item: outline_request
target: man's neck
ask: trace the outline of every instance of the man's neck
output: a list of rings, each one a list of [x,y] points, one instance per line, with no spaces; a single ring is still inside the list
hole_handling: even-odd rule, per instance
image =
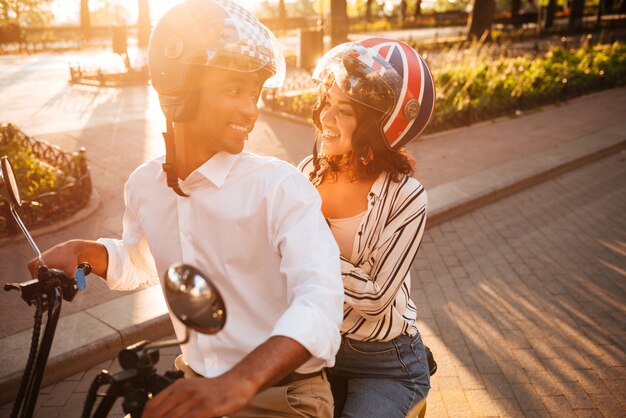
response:
[[[182,180],[186,179],[190,174],[214,156],[216,152],[205,148],[201,146],[188,137],[192,133],[184,129],[176,129],[175,140],[176,153],[174,165],[175,164],[177,176]]]

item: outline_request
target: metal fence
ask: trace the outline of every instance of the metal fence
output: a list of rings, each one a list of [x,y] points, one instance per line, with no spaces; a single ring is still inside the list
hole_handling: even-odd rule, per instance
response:
[[[24,149],[30,149],[34,157],[62,172],[66,181],[64,185],[54,191],[39,194],[23,202],[21,207],[17,209],[26,226],[30,228],[45,226],[68,217],[87,205],[91,197],[92,191],[92,183],[87,164],[85,149],[81,148],[78,152],[65,152],[48,142],[28,136],[20,131],[15,131],[13,126],[3,123],[0,127],[0,144],[13,143]],[[10,213],[8,202],[0,197],[0,238],[15,234],[19,230]]]

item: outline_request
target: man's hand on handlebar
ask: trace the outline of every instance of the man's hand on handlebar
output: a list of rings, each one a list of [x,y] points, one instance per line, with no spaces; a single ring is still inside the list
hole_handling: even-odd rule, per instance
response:
[[[173,418],[184,417],[189,418],[220,417],[238,412],[251,402],[256,393],[255,386],[244,381],[234,382],[226,374],[215,378],[196,378],[180,379],[147,402],[143,415],[144,418],[157,418],[162,417]]]
[[[83,262],[88,262],[92,267],[92,272],[101,277],[106,277],[106,273],[108,264],[108,254],[105,247],[101,244],[95,241],[81,240],[70,240],[55,246],[42,253],[43,259],[47,267],[62,270],[69,277],[73,277],[77,266]],[[36,277],[38,265],[38,259],[34,258],[27,264],[32,277]]]

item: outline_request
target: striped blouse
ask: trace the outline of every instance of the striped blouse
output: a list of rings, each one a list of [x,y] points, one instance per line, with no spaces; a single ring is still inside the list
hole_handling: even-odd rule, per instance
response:
[[[410,296],[411,280],[409,272],[420,245],[425,228],[427,205],[427,193],[419,181],[412,177],[402,176],[400,182],[394,182],[387,173],[382,173],[374,183],[368,196],[368,208],[360,224],[355,240],[351,260],[341,257],[342,278],[345,291],[344,318],[341,330],[342,335],[362,341],[388,341],[402,334],[413,336],[417,333],[416,320],[416,307]],[[313,171],[312,156],[302,160],[298,168],[307,176]],[[315,185],[319,184],[322,175],[318,175],[313,181]]]

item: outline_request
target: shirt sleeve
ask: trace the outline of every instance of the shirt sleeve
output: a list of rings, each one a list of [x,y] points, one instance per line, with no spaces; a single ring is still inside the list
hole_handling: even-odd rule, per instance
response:
[[[113,290],[132,290],[160,283],[154,259],[151,253],[144,233],[139,222],[130,197],[130,180],[126,185],[124,190],[125,210],[123,218],[123,231],[122,240],[101,238],[97,241],[105,246],[108,253],[108,263],[106,281],[109,288]]]
[[[286,278],[288,296],[290,303],[288,308],[275,324],[272,334],[290,337],[305,347],[314,356],[297,370],[306,373],[318,370],[322,367],[331,367],[340,344],[340,328],[343,317],[343,289],[341,278],[338,247],[321,213],[321,200],[317,192],[305,177],[295,172],[276,188],[269,205],[269,224],[270,241],[281,257],[281,271]]]
[[[342,256],[341,261],[342,278],[345,291],[345,302],[360,313],[364,317],[370,319],[377,319],[385,314],[394,300],[405,279],[416,256],[423,236],[426,220],[427,198],[426,192],[421,184],[417,183],[420,187],[403,187],[398,195],[393,197],[395,201],[369,259],[365,261],[371,269],[367,270],[356,266]],[[386,199],[393,198],[386,195]]]

